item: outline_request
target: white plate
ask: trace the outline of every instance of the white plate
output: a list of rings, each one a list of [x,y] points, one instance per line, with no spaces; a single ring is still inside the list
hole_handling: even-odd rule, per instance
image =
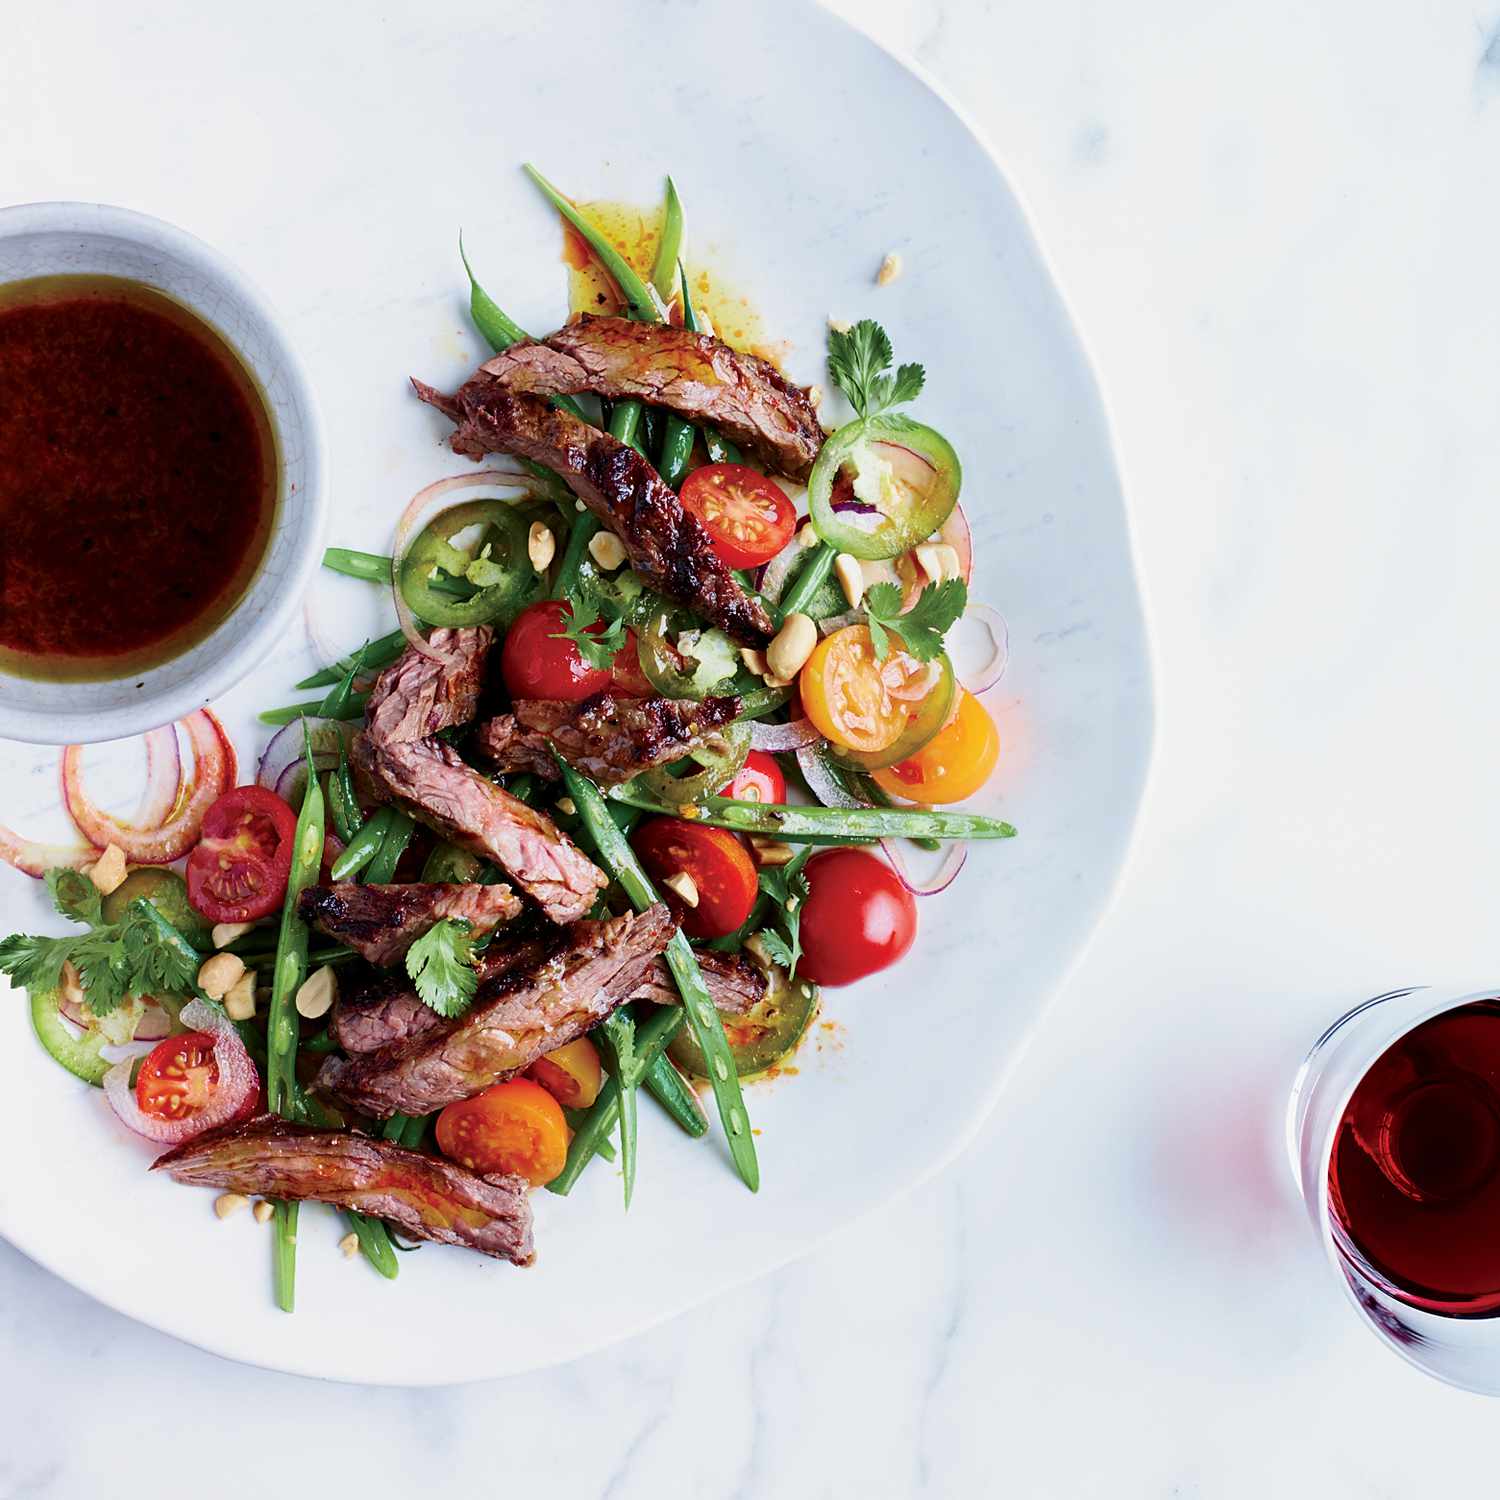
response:
[[[826,997],[833,1030],[803,1053],[800,1074],[750,1092],[765,1184],[757,1197],[740,1188],[717,1141],[690,1143],[645,1103],[641,1179],[627,1219],[613,1170],[596,1166],[567,1201],[536,1194],[539,1265],[527,1272],[433,1246],[405,1258],[394,1286],[338,1256],[336,1220],[322,1208],[303,1213],[297,1316],[279,1315],[269,1300],[269,1234],[244,1216],[220,1225],[206,1195],[143,1175],[150,1152],[113,1123],[100,1094],[69,1081],[32,1042],[18,997],[0,1009],[0,1090],[14,1134],[0,1189],[0,1232],[39,1261],[115,1308],[206,1348],[267,1367],[350,1380],[414,1384],[503,1375],[563,1360],[619,1339],[788,1259],[946,1162],[973,1135],[1046,1002],[1093,928],[1123,861],[1150,754],[1152,705],[1146,645],[1119,483],[1092,373],[1015,200],[987,152],[933,88],[835,18],[797,3],[722,7],[650,4],[390,6],[352,18],[318,6],[242,15],[205,7],[175,11],[171,28],[136,28],[126,12],[78,4],[39,12],[32,59],[55,58],[52,75],[1,76],[0,130],[11,147],[7,191],[20,199],[59,196],[64,161],[68,196],[116,200],[167,217],[219,245],[267,287],[308,363],[329,427],[333,541],[379,547],[406,497],[432,477],[466,468],[440,445],[444,424],[407,394],[408,373],[453,386],[481,356],[467,323],[457,227],[488,290],[528,327],[551,328],[565,311],[557,225],[515,165],[529,158],[575,195],[652,202],[668,169],[686,198],[690,242],[756,298],[770,328],[793,340],[792,373],[821,381],[825,318],[876,316],[929,377],[918,411],[952,438],[965,463],[964,504],[977,529],[977,591],[1011,621],[1011,674],[989,698],[1007,748],[988,806],[1016,822],[1020,838],[975,848],[960,882],[923,906],[917,949],[894,973]],[[262,743],[251,717],[311,668],[312,650],[298,637],[219,707],[247,761]],[[55,831],[55,756],[5,746],[5,819],[31,832]],[[380,618],[371,590],[325,578],[315,595],[327,632],[352,645]],[[0,871],[3,929],[34,926],[44,906],[35,885]],[[872,273],[889,249],[904,255],[904,276],[878,291]]]

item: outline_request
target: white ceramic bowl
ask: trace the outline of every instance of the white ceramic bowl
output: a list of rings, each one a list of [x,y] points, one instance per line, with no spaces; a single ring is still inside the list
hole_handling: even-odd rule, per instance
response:
[[[317,410],[306,374],[259,291],[228,261],[196,237],[153,217],[108,205],[58,202],[27,204],[0,210],[0,284],[51,274],[101,274],[128,278],[157,289],[197,313],[229,343],[259,385],[275,432],[279,465],[277,512],[265,559],[240,602],[208,637],[163,665],[119,678],[93,682],[43,682],[0,673],[0,737],[43,743],[97,742],[132,735],[179,718],[228,690],[254,667],[286,630],[319,560],[326,508],[324,446]]]

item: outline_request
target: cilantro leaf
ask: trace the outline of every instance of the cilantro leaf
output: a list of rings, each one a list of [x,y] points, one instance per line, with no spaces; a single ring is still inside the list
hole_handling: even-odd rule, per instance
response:
[[[102,895],[90,880],[80,872],[66,867],[55,867],[46,871],[44,878],[57,910],[64,916],[88,926],[103,924]]]
[[[473,946],[470,924],[462,919],[443,918],[413,943],[405,956],[406,969],[422,1002],[445,1018],[456,1018],[467,1012],[477,986],[478,977],[473,965]]]
[[[563,629],[550,638],[571,640],[576,646],[584,662],[595,669],[608,670],[612,665],[615,656],[625,643],[624,617],[616,614],[601,631],[594,631],[590,629],[601,621],[600,602],[590,593],[582,593],[571,604],[569,614],[565,616]]]
[[[921,661],[930,661],[942,651],[944,635],[963,613],[967,603],[967,587],[962,579],[954,578],[927,585],[912,608],[904,614],[900,613],[901,591],[892,583],[879,583],[868,590],[863,601],[877,661],[884,661],[889,651],[888,631],[896,633],[907,652]]]
[[[804,869],[813,847],[805,844],[785,867],[766,866],[759,871],[759,886],[775,905],[774,926],[767,926],[760,934],[763,947],[777,963],[787,969],[789,979],[794,977],[802,952],[800,937],[801,908],[810,891]]]
[[[60,988],[63,965],[77,940],[75,936],[49,937],[14,934],[0,941],[0,973],[8,974],[17,986],[42,992],[51,992]]]
[[[886,374],[894,358],[889,337],[878,323],[867,319],[859,322],[846,332],[830,328],[828,339],[828,366],[832,377],[844,392],[861,418],[869,417],[915,398],[921,390],[925,379],[923,367],[914,363],[902,364],[893,376]]]

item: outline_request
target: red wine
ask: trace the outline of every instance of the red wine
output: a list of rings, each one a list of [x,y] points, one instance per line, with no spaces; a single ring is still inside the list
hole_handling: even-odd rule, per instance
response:
[[[1330,1187],[1335,1237],[1346,1256],[1401,1300],[1436,1313],[1473,1317],[1500,1313],[1500,1001],[1482,1001],[1455,1009],[1419,1025],[1385,1052],[1357,1086],[1337,1130],[1330,1166]]]

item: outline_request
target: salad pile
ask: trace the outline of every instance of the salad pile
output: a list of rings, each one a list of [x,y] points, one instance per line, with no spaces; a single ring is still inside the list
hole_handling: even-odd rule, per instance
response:
[[[677,371],[656,403],[624,394],[626,377],[527,390],[533,425],[549,413],[650,473],[713,549],[708,575],[662,556],[661,533],[611,502],[605,464],[583,484],[534,437],[494,436],[501,463],[438,480],[411,500],[385,553],[330,547],[326,568],[389,589],[399,627],[302,679],[303,699],[260,715],[274,731],[247,786],[225,733],[208,709],[150,736],[147,797],[129,825],[99,810],[84,792],[77,746],[63,754],[65,802],[86,843],[44,848],[0,828],[0,858],[45,881],[71,933],[0,941],[0,969],[27,991],[34,1029],[52,1058],[103,1093],[130,1129],[173,1150],[160,1164],[186,1181],[213,1181],[275,1223],[277,1300],[292,1307],[298,1200],[322,1197],[345,1212],[351,1250],[394,1278],[394,1231],[529,1259],[529,1210],[486,1200],[477,1183],[511,1182],[567,1194],[596,1155],[618,1160],[629,1204],[640,1152],[636,1099],[642,1088],[691,1136],[711,1128],[698,1091],[712,1096],[738,1173],[753,1190],[760,1171],[741,1081],[783,1066],[817,1016],[821,988],[851,983],[897,963],[915,942],[919,903],[958,875],[969,841],[1012,837],[1009,823],[958,809],[996,770],[1001,741],[981,698],[1006,667],[1004,622],[969,596],[974,562],[953,446],[909,413],[925,382],[874,320],[829,327],[827,371],[851,412],[830,434],[816,427],[803,464],[774,422],[821,399],[716,339],[689,293],[681,202],[670,181],[653,264],[634,266],[577,205],[527,169],[607,273],[619,299],[591,332],[621,338],[612,310],[762,387],[737,444]],[[535,1044],[483,1064],[444,1106],[425,1113],[374,1109],[370,1084],[443,1040],[493,1048],[493,1011],[539,973],[563,991],[584,942],[604,947],[667,907],[653,969],[602,1015],[543,1015]],[[480,778],[511,825],[598,865],[598,883],[566,914],[547,904],[522,858],[432,796],[379,769],[394,710],[426,692],[423,752],[450,777]],[[464,255],[474,325],[495,351],[550,358],[566,333],[532,341],[483,289]],[[987,661],[961,681],[947,644],[963,618],[989,636]],[[392,1027],[399,1026],[366,1052],[355,1023]],[[418,386],[456,422],[471,409]],[[916,877],[917,848],[941,855],[931,876]],[[483,1239],[485,1218],[508,1225],[504,1242]],[[179,729],[194,753],[191,775],[180,763]]]

